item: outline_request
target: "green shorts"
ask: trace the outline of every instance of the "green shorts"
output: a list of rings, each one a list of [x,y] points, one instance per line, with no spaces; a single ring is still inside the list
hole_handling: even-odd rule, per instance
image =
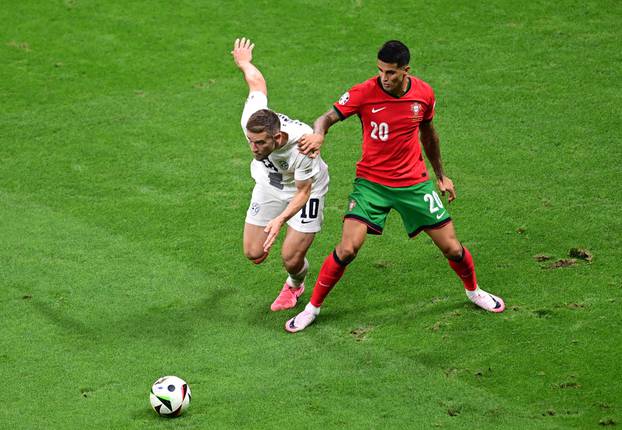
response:
[[[353,192],[349,196],[349,206],[344,218],[351,218],[362,222],[367,225],[369,234],[382,234],[386,219],[391,209],[395,209],[400,214],[409,237],[413,237],[423,230],[438,228],[451,221],[451,217],[445,208],[431,180],[407,187],[389,187],[357,177],[354,182]]]

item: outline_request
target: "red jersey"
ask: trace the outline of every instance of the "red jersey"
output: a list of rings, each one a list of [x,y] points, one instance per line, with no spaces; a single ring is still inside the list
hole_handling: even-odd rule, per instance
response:
[[[400,97],[393,96],[383,89],[378,76],[356,85],[343,95],[338,102],[333,105],[342,120],[357,113],[363,125],[363,140],[362,157],[357,163],[356,176],[390,187],[399,187],[410,186],[428,180],[429,178],[419,142],[419,124],[423,121],[433,120],[435,100],[433,91],[429,84],[413,76],[408,76],[409,85],[405,94]]]

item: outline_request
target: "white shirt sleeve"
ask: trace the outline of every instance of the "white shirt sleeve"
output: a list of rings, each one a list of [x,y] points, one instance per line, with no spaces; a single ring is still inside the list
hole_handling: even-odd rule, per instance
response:
[[[252,114],[259,110],[268,108],[268,103],[267,96],[263,92],[259,91],[252,91],[249,95],[246,101],[242,115],[241,122],[241,126],[244,132],[246,132],[246,126],[249,119]]]
[[[305,155],[299,154],[298,158],[295,163],[294,178],[297,181],[302,181],[307,180],[312,178],[320,172],[320,164],[317,159],[313,159]]]

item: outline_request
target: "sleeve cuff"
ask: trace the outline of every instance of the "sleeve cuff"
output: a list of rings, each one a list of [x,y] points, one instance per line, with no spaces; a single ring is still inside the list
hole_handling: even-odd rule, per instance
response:
[[[339,110],[334,104],[333,106],[333,110],[336,112],[342,122],[345,118],[346,118],[344,114],[340,111]]]

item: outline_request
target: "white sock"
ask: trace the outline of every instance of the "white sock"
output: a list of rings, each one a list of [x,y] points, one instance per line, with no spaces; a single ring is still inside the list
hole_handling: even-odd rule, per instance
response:
[[[294,274],[288,273],[289,275],[286,281],[288,285],[294,288],[298,288],[303,282],[307,274],[309,266],[307,259],[305,257],[303,267],[298,273]]]
[[[479,288],[479,286],[478,284],[476,289],[472,291],[468,290],[465,290],[466,294],[469,298],[472,298],[483,292],[485,292]]]
[[[316,307],[309,302],[305,307],[305,310],[312,313],[317,316],[320,312],[321,307]]]

